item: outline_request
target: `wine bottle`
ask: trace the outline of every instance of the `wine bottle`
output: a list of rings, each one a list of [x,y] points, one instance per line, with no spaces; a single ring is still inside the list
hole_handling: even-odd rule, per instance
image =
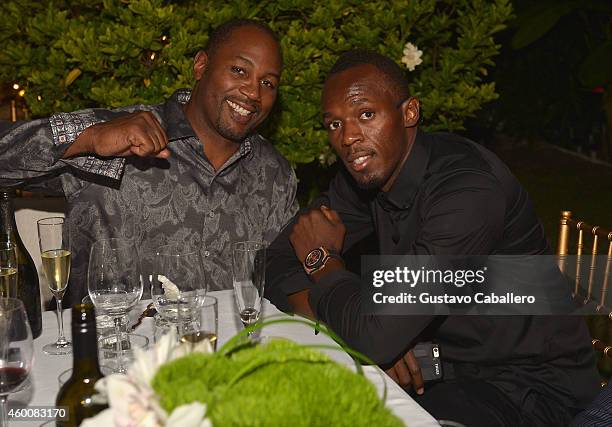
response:
[[[75,304],[72,309],[73,371],[71,376],[59,390],[56,400],[56,406],[68,407],[68,419],[64,421],[57,419],[57,426],[66,427],[78,426],[85,418],[92,417],[107,407],[103,404],[97,403],[93,397],[96,393],[94,386],[96,382],[103,377],[99,367],[96,325],[94,306],[90,304]]]
[[[16,249],[18,269],[17,274],[17,293],[16,297],[22,300],[25,307],[32,332],[33,338],[37,338],[42,333],[42,324],[41,305],[40,288],[37,271],[32,258],[26,249],[19,235],[15,220],[14,209],[12,199],[13,191],[1,189],[0,192],[0,241],[8,241],[12,242]]]

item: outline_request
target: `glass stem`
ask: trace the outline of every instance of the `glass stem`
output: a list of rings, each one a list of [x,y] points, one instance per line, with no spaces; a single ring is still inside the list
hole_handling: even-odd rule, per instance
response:
[[[4,394],[0,396],[0,427],[7,427],[8,425],[8,420],[7,401],[8,395]]]
[[[116,317],[114,320],[116,339],[116,348],[118,364],[118,372],[123,373],[126,371],[123,365],[122,350],[122,340],[121,321],[121,317]]]
[[[254,331],[249,331],[247,332],[247,336],[246,338],[250,340],[252,337],[254,333]],[[245,329],[252,325],[252,323],[248,322],[243,322],[243,325]]]
[[[56,297],[57,314],[58,324],[58,336],[59,334],[57,341],[58,344],[62,344],[66,343],[66,340],[64,334],[63,316],[62,309],[62,298],[60,297]]]

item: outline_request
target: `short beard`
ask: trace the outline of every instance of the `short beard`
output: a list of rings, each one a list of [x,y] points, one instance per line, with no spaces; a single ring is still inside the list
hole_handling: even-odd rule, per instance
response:
[[[218,133],[224,138],[233,142],[240,143],[245,140],[250,133],[252,133],[250,129],[243,133],[239,133],[235,132],[229,127],[223,124],[221,120],[221,115],[219,114],[215,122],[215,126]]]
[[[379,190],[384,184],[383,180],[379,177],[375,176],[366,176],[366,181],[359,180],[353,177],[358,187],[363,190]]]

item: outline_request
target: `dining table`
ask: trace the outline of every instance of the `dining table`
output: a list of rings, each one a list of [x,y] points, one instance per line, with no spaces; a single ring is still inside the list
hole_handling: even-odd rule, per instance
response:
[[[55,311],[43,312],[43,330],[41,336],[34,340],[34,359],[28,382],[19,390],[9,396],[9,408],[45,407],[50,408],[54,407],[55,399],[59,389],[58,375],[72,367],[72,355],[50,355],[43,353],[42,346],[53,341],[57,338],[57,320]],[[409,427],[428,427],[439,426],[439,423],[408,394],[377,366],[363,366],[364,375],[374,384],[381,399],[386,391],[385,405]],[[354,361],[339,345],[323,333],[315,333],[313,326],[292,322],[290,323],[279,323],[267,326],[261,330],[261,335],[267,337],[282,337],[306,345],[332,345],[337,347],[338,351],[324,350],[337,362],[354,367]],[[218,349],[243,328],[235,306],[233,289],[208,293],[218,299]],[[138,334],[147,336],[150,340],[150,347],[154,341],[154,319],[146,316],[134,331]],[[289,317],[268,301],[264,299],[261,315],[263,319]],[[130,314],[130,318],[133,323],[145,309],[150,300],[142,300]],[[13,426],[22,427],[44,425],[43,421],[19,421],[11,420]],[[70,317],[71,309],[66,309],[63,313],[67,337],[70,336]]]

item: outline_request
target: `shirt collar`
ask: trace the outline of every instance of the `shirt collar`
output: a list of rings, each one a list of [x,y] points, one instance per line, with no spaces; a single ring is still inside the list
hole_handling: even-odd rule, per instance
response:
[[[191,94],[191,89],[178,89],[173,94],[166,102],[164,105],[163,111],[165,123],[165,130],[169,141],[187,138],[196,136],[185,115],[183,108],[190,98]]]
[[[377,197],[383,206],[393,209],[408,209],[412,204],[419,188],[423,181],[428,164],[430,155],[430,147],[427,143],[425,134],[417,130],[416,137],[410,152],[396,180],[388,192],[380,192]]]
[[[191,89],[184,88],[176,90],[164,105],[165,130],[169,141],[177,140],[192,137],[197,137],[185,115],[184,110],[184,106],[189,100],[191,96]],[[241,144],[239,150],[239,156],[242,157],[252,152],[252,141],[255,135],[249,135]]]

